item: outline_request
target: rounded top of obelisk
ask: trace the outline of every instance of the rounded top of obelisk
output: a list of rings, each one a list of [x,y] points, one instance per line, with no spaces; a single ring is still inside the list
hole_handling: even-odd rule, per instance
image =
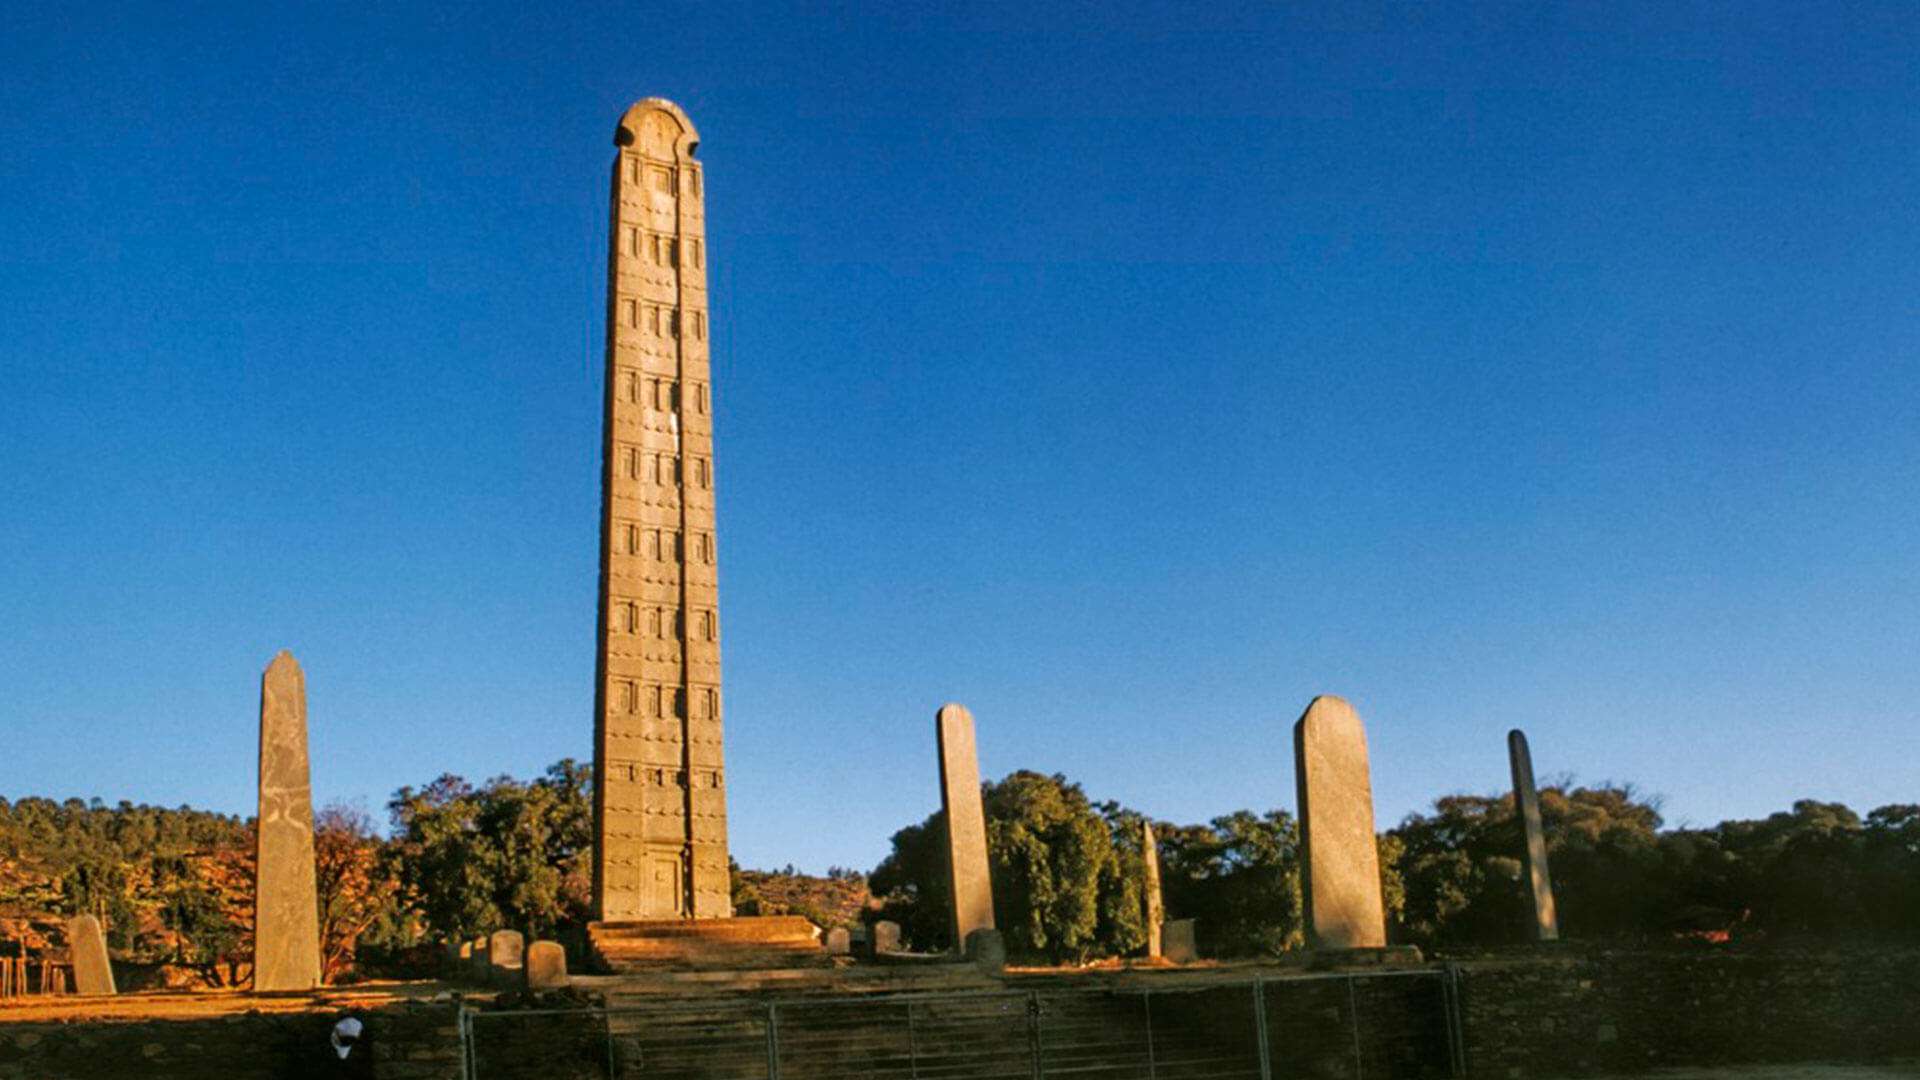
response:
[[[671,133],[676,143],[684,145],[688,157],[692,156],[698,144],[699,136],[696,128],[684,110],[677,104],[665,98],[649,97],[635,102],[624,113],[617,127],[614,141],[617,146],[629,146],[644,139],[650,128],[671,127],[675,129]]]

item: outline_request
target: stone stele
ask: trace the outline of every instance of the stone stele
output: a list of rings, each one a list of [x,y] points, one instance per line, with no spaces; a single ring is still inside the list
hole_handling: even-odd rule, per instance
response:
[[[732,916],[727,832],[715,502],[714,390],[710,363],[703,164],[695,156],[701,138],[687,114],[675,103],[650,97],[631,105],[617,124],[611,173],[601,476],[599,605],[593,777],[594,819],[592,890],[594,919],[606,922],[727,918]]]
[[[536,940],[527,947],[525,959],[525,978],[527,989],[538,990],[565,988],[570,985],[565,949],[557,942],[549,940]]]
[[[101,924],[93,914],[81,914],[70,918],[67,927],[75,993],[83,995],[111,995],[116,993],[114,978]]]
[[[845,956],[851,953],[851,937],[849,931],[842,927],[835,927],[827,930],[823,936],[823,944],[826,953],[831,956]]]
[[[876,955],[901,951],[901,928],[898,923],[890,920],[879,920],[872,925],[872,948]]]
[[[1150,959],[1162,957],[1162,924],[1164,920],[1164,908],[1156,837],[1151,821],[1142,820],[1142,846],[1144,869],[1144,901],[1148,935],[1147,954]]]
[[[1196,921],[1192,919],[1167,920],[1162,929],[1163,957],[1171,962],[1184,964],[1196,962],[1199,958],[1197,946]]]
[[[282,651],[270,662],[263,675],[261,695],[253,987],[256,992],[314,989],[321,979],[304,674],[290,653]]]
[[[523,981],[524,951],[524,937],[518,930],[499,930],[490,935],[487,953],[489,961],[491,981],[497,986],[504,988],[518,987]]]
[[[1507,739],[1513,787],[1518,813],[1524,825],[1524,861],[1534,903],[1534,930],[1537,940],[1554,941],[1559,939],[1556,907],[1549,868],[1546,842],[1528,741],[1520,729],[1509,731]]]
[[[1302,889],[1309,946],[1330,949],[1378,948],[1386,946],[1384,912],[1365,731],[1357,714],[1345,700],[1331,695],[1315,697],[1293,729],[1299,822],[1304,857],[1302,861]]]
[[[965,707],[950,702],[939,709],[936,720],[943,811],[947,825],[949,878],[952,902],[952,928],[955,951],[964,956],[967,940],[974,931],[995,928],[984,815],[973,718]]]

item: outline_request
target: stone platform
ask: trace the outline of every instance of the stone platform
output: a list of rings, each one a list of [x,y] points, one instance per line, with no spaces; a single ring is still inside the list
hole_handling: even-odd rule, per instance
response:
[[[830,966],[831,961],[821,944],[819,932],[805,917],[786,915],[711,919],[675,919],[595,922],[588,925],[588,939],[594,967],[602,972],[623,973],[668,969],[726,970],[789,969],[806,966]]]

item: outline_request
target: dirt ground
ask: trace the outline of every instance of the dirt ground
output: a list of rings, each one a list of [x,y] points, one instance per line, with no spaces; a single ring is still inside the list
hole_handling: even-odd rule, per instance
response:
[[[1782,1065],[1749,1065],[1708,1068],[1686,1068],[1660,1069],[1638,1074],[1619,1074],[1602,1080],[1626,1080],[1627,1075],[1639,1080],[1913,1080],[1920,1077],[1920,1060],[1868,1065],[1845,1063],[1805,1063]]]

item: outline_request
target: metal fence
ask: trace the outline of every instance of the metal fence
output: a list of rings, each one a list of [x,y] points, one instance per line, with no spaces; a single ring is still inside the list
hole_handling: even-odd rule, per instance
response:
[[[460,1026],[467,1080],[588,1078],[670,1080],[1268,1080],[1309,1076],[1319,1080],[1441,1080],[1465,1075],[1456,982],[1451,969],[1271,978],[1160,988],[1029,990],[795,998],[773,1001],[714,1000],[581,1010],[464,1011]]]

